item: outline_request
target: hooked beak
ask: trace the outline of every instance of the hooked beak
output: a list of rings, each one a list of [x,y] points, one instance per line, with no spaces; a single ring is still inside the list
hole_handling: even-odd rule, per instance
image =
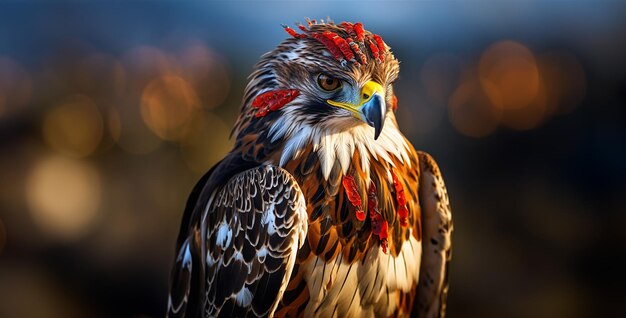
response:
[[[384,90],[381,85],[374,81],[370,81],[365,84],[361,90],[360,101],[358,104],[354,104],[329,100],[326,101],[331,105],[346,109],[352,112],[353,116],[363,121],[374,128],[374,139],[376,140],[379,136],[383,128],[386,114],[386,105],[384,95]]]

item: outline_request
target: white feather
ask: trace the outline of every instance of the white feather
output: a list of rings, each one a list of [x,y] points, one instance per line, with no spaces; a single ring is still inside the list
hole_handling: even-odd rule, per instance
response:
[[[311,133],[310,128],[304,127],[292,137],[288,139],[282,153],[279,166],[284,167],[289,160],[296,159],[297,156],[306,145],[308,141],[309,137]]]
[[[409,240],[404,242],[397,257],[385,253],[379,248],[373,248],[368,251],[365,261],[348,264],[344,262],[342,252],[337,256],[333,262],[328,263],[317,257],[307,262],[305,266],[307,284],[310,299],[305,311],[305,317],[367,317],[390,316],[399,304],[392,298],[386,298],[387,291],[392,292],[400,290],[408,293],[412,287],[418,283],[421,254],[421,243],[414,238],[410,230]]]
[[[216,243],[220,245],[223,249],[230,245],[232,238],[232,231],[229,226],[225,219],[220,224],[217,235],[216,242]]]
[[[267,230],[268,234],[272,235],[276,232],[277,228],[275,221],[275,216],[274,212],[275,206],[274,204],[268,204],[267,208],[263,213],[263,215],[262,224],[266,225]]]
[[[321,136],[320,141],[321,141],[320,146],[318,153],[320,160],[320,164],[322,168],[322,174],[324,179],[328,179],[331,171],[335,163],[336,153],[336,145],[332,136],[333,135],[326,134]]]
[[[236,294],[235,299],[237,305],[241,307],[246,307],[250,305],[252,300],[252,294],[248,288],[244,287]]]

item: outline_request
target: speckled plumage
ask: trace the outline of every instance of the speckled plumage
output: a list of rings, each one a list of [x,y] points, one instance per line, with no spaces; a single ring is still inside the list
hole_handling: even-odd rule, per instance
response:
[[[362,88],[372,81],[383,88],[381,104],[394,104],[393,83],[399,74],[398,62],[381,38],[361,29],[357,24],[311,23],[296,34],[262,57],[251,76],[244,95],[241,113],[233,131],[236,141],[233,150],[198,182],[188,201],[179,235],[168,306],[168,317],[258,316],[301,317],[384,317],[396,316],[444,317],[447,288],[447,265],[450,259],[452,222],[447,194],[438,166],[428,154],[416,151],[399,130],[393,108],[386,108],[379,137],[374,139],[374,129],[345,109],[327,101],[347,102],[361,99]],[[262,95],[266,100],[274,90],[293,90],[298,92],[282,104],[264,108],[261,116],[255,98]],[[324,34],[341,45],[345,59],[340,59],[311,34]],[[314,79],[322,73],[341,81],[340,89],[328,91],[321,90]],[[402,224],[398,211],[403,209],[407,223]],[[344,50],[359,46],[352,56]],[[335,37],[348,38],[349,47]]]

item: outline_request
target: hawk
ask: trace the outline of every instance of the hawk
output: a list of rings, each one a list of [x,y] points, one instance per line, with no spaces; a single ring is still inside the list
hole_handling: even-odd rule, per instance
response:
[[[448,285],[447,269],[450,258],[452,222],[448,197],[438,166],[428,154],[417,151],[399,130],[395,115],[397,101],[392,87],[399,73],[399,63],[381,37],[366,30],[358,23],[307,20],[308,25],[298,24],[299,31],[283,26],[291,36],[262,58],[249,78],[238,119],[232,133],[236,140],[232,150],[199,180],[187,202],[176,246],[176,256],[172,271],[167,317],[224,317],[255,316],[304,317],[444,317]]]

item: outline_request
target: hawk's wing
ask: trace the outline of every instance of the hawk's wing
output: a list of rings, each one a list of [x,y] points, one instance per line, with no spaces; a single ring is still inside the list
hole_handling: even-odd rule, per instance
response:
[[[240,316],[267,316],[272,314],[282,296],[294,266],[296,254],[306,235],[307,225],[307,215],[304,197],[296,181],[286,170],[273,166],[263,165],[236,174],[223,185],[211,191],[211,177],[202,191],[210,193],[200,217],[191,217],[188,235],[179,245],[177,257],[172,274],[172,284],[168,305],[168,317],[221,316],[225,317]],[[199,197],[203,202],[201,193]]]
[[[446,300],[448,288],[448,266],[451,256],[451,243],[452,219],[448,196],[441,174],[437,165],[430,155],[419,151],[420,171],[419,194],[422,211],[423,249],[419,283],[417,293],[417,301],[414,309],[419,317],[432,317],[443,318],[445,313]]]

